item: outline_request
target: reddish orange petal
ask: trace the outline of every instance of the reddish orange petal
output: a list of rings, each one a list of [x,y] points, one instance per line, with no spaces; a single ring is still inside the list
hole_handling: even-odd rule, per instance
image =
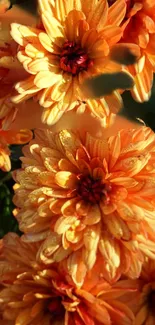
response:
[[[31,131],[27,129],[22,129],[24,130],[16,131],[10,131],[12,130],[6,131],[1,131],[1,133],[5,138],[8,144],[21,144],[29,142],[32,138],[33,135]]]

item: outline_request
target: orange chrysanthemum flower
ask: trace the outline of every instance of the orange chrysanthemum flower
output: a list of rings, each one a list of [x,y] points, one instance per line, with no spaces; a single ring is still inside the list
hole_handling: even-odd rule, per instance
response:
[[[155,70],[155,15],[155,2],[152,0],[126,0],[126,15],[123,23],[122,24],[123,36],[120,42],[127,43],[131,42],[138,45],[141,53],[139,58],[136,64],[124,69],[131,73],[134,78],[135,84],[131,92],[134,99],[140,102],[147,101],[151,94],[151,90],[153,82],[153,73]]]
[[[40,28],[27,27],[19,24],[12,24],[12,29],[11,34],[14,39],[20,45],[20,49],[18,53],[18,58],[27,72],[31,76],[22,82],[17,83],[16,88],[19,94],[12,99],[16,104],[33,96],[40,104],[44,108],[42,116],[42,121],[50,125],[56,123],[64,112],[77,108],[82,104],[93,113],[96,117],[101,118],[107,117],[107,125],[109,122],[109,112],[116,113],[122,105],[121,95],[116,91],[98,101],[87,101],[86,95],[83,92],[82,85],[85,79],[101,73],[110,73],[121,68],[109,59],[110,50],[121,38],[122,32],[119,26],[124,17],[126,8],[124,0],[120,0],[109,9],[107,0],[97,1],[88,0],[68,1],[58,0],[54,1],[50,0],[39,0],[41,19]]]
[[[26,129],[25,129],[18,131],[9,130],[7,131],[3,131],[1,128],[0,130],[0,169],[2,169],[4,171],[8,171],[11,169],[10,154],[11,154],[8,146],[12,144],[24,144],[28,142],[32,139],[32,133],[30,130]]]
[[[104,276],[110,280],[118,278],[121,273],[128,273],[130,277],[137,277],[140,273],[144,254],[155,259],[154,226],[155,194],[154,171],[155,134],[148,127],[142,127],[137,130],[122,130],[116,135],[103,140],[95,139],[89,134],[83,137],[71,131],[63,130],[57,133],[53,133],[49,130],[37,130],[35,139],[23,149],[24,155],[21,159],[23,163],[22,169],[15,173],[15,178],[17,182],[14,202],[18,208],[15,212],[21,231],[25,232],[23,239],[27,241],[36,241],[44,239],[48,236],[40,251],[40,258],[46,263],[47,257],[51,256],[51,261],[60,261],[69,255],[67,267],[75,282],[78,282],[77,275],[77,266],[82,263],[81,282],[88,269],[92,268],[97,258],[102,259],[102,269]],[[56,232],[55,236],[50,235],[51,231]]]
[[[3,130],[7,130],[10,126],[10,125],[14,120],[16,116],[17,111],[17,107],[12,103],[10,97],[12,96],[13,92],[13,84],[4,81],[5,77],[3,76],[7,73],[7,69],[1,69],[0,67],[0,121],[1,125],[0,126]]]
[[[16,57],[17,51],[17,44],[12,39],[10,35],[10,29],[6,23],[5,25],[3,21],[0,26],[0,128],[7,130],[10,126],[10,125],[14,120],[16,116],[17,110],[17,106],[11,102],[11,97],[15,94],[14,85],[17,81],[25,76],[25,71],[22,66],[18,61]]]
[[[3,238],[3,246],[1,250],[0,263],[0,281],[6,287],[0,291],[0,312],[4,321],[12,321],[11,324],[26,325],[76,325],[74,324],[83,325],[109,325],[113,324],[118,325],[133,325],[134,316],[130,309],[120,302],[117,299],[128,291],[132,292],[132,288],[126,287],[125,282],[121,281],[111,286],[103,280],[100,274],[92,271],[82,288],[75,288],[72,283],[67,282],[66,277],[59,265],[47,266],[39,263],[36,259],[38,245],[33,243],[23,243],[16,234],[11,233]]]
[[[135,315],[136,317],[135,321],[135,325],[142,325],[140,324],[147,325],[153,325],[155,322],[155,308],[154,310],[155,302],[155,261],[148,260],[144,265],[142,271],[142,273],[140,277],[140,288],[139,292],[140,292],[137,306]],[[131,301],[131,305],[133,309],[133,301]],[[135,285],[136,287],[136,282]]]
[[[147,258],[142,268],[142,272],[139,279],[130,281],[126,280],[133,289],[133,295],[129,295],[128,292],[121,298],[122,303],[123,302],[134,312],[135,316],[135,320],[133,324],[136,325],[154,325],[155,323],[155,268],[155,261],[148,259]]]
[[[11,167],[10,157],[10,151],[7,145],[14,144],[22,144],[26,143],[32,139],[32,132],[26,129],[20,130],[16,130],[12,131],[8,129],[14,120],[16,116],[17,111],[17,107],[11,102],[10,98],[14,92],[14,82],[18,80],[19,76],[21,77],[21,69],[24,73],[24,70],[17,60],[16,57],[16,50],[17,46],[15,42],[11,38],[9,29],[7,25],[2,22],[0,26],[0,169],[5,171],[9,171]]]
[[[0,113],[1,127],[7,128],[14,119],[17,111],[14,104],[12,103],[11,102],[10,98],[13,93],[13,82],[10,81],[8,77],[9,76],[10,68],[16,68],[16,62],[14,50],[10,40],[9,29],[2,25],[1,27],[0,25]]]
[[[1,130],[0,133],[0,169],[2,169],[4,171],[9,171],[11,168],[11,164],[9,156],[10,156],[10,151],[6,142],[4,138],[4,137],[1,136]]]

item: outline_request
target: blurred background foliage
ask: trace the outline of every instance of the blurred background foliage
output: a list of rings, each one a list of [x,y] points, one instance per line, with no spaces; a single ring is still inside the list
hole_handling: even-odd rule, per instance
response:
[[[12,177],[12,172],[4,172],[0,170],[0,238],[1,238],[7,233],[11,231],[18,233],[20,233],[18,228],[18,224],[15,218],[14,217],[12,212],[14,208],[14,205],[12,201],[13,195],[13,189],[14,181]],[[19,158],[22,154],[22,146],[20,145],[12,145],[11,147],[10,145],[11,157],[12,171],[16,169],[20,168],[21,163],[19,159]]]
[[[13,186],[14,182],[12,178],[11,172],[7,173],[0,171],[0,238],[10,231],[16,232],[20,234],[18,227],[17,221],[13,216],[12,211],[14,207],[12,200],[13,194]],[[129,91],[124,92],[123,97],[124,104],[124,108],[121,110],[120,114],[126,117],[131,120],[136,121],[137,117],[138,118],[144,121],[146,125],[150,127],[155,131],[155,82],[152,88],[152,93],[151,97],[149,101],[142,104],[134,101],[131,96]],[[19,158],[22,154],[22,145],[10,145],[11,155],[12,171],[20,167],[20,162]],[[18,4],[24,9],[36,15],[37,13],[37,9],[36,0],[12,0],[12,5]]]

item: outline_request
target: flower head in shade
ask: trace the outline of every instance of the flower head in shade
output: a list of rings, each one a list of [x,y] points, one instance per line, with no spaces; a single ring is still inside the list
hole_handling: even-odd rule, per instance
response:
[[[11,99],[10,99],[13,93],[13,84],[9,82],[5,82],[5,74],[7,73],[7,69],[0,69],[0,113],[1,129],[7,130],[10,126],[10,125],[14,120],[16,116],[17,110],[17,109],[16,105],[11,102]]]
[[[47,257],[51,257],[51,262],[63,260],[68,255],[67,267],[75,282],[82,281],[87,271],[91,269],[98,258],[102,261],[102,269],[104,276],[110,280],[118,278],[121,273],[127,273],[131,277],[137,277],[140,273],[144,255],[155,258],[154,227],[155,191],[154,173],[155,169],[155,135],[148,127],[141,127],[137,130],[122,130],[116,135],[103,140],[94,138],[89,134],[82,136],[68,130],[63,130],[57,133],[53,133],[49,130],[38,130],[34,140],[24,148],[24,155],[21,159],[23,163],[22,169],[15,172],[16,187],[14,202],[17,208],[14,212],[19,222],[20,229],[24,232],[23,240],[30,241],[36,241],[46,239],[40,250],[40,259],[46,263]],[[82,265],[81,276],[78,280],[78,265]],[[55,236],[50,234],[55,231]]]
[[[14,82],[18,80],[19,76],[21,77],[24,70],[17,60],[16,55],[16,51],[17,47],[16,43],[12,40],[8,26],[2,22],[0,26],[0,168],[4,171],[9,171],[11,167],[10,157],[10,151],[8,146],[12,144],[22,144],[26,143],[32,139],[32,133],[29,129],[15,130],[8,130],[11,124],[14,120],[16,116],[17,110],[16,105],[12,103],[10,99],[14,92]]]
[[[1,250],[0,263],[0,268],[1,282],[5,288],[0,290],[0,314],[4,321],[11,321],[15,324],[24,325],[22,324],[38,325],[42,324],[49,325],[72,325],[76,324],[83,325],[87,324],[96,325],[110,325],[113,323],[117,325],[133,324],[134,316],[130,309],[117,299],[129,291],[133,291],[131,287],[126,287],[124,281],[120,281],[112,286],[103,280],[99,275],[97,277],[95,270],[90,273],[89,277],[81,288],[77,288],[66,280],[66,276],[60,268],[60,264],[47,267],[36,260],[36,255],[39,244],[31,243],[23,243],[16,234],[10,233],[3,238],[3,246]]]
[[[38,28],[27,27],[19,24],[12,24],[12,29],[11,34],[14,39],[20,46],[18,54],[18,58],[27,72],[30,74],[29,78],[16,84],[16,89],[19,94],[13,98],[14,103],[18,103],[31,97],[38,101],[43,108],[42,121],[50,125],[57,122],[64,112],[78,107],[84,102],[90,111],[99,118],[104,118],[112,109],[112,113],[116,113],[122,104],[121,97],[117,91],[104,98],[101,105],[96,102],[96,111],[92,102],[87,102],[87,98],[83,92],[82,85],[85,79],[105,72],[110,74],[121,68],[109,59],[110,50],[121,38],[122,32],[119,26],[124,17],[126,8],[124,0],[117,1],[118,7],[114,7],[109,8],[107,0],[100,1],[96,0],[92,1],[88,0],[68,1],[58,0],[54,1],[50,0],[40,0],[39,3],[41,22]]]
[[[137,325],[141,325],[141,324],[145,325],[150,324],[154,324],[155,322],[155,308],[154,310],[155,302],[155,261],[149,260],[147,260],[143,266],[142,273],[140,277],[140,289],[139,302],[137,305],[137,309],[135,314],[136,318],[135,323]]]
[[[155,55],[154,57],[155,49],[154,45],[155,43],[155,2],[151,0],[126,0],[126,15],[124,20],[122,24],[123,36],[121,39],[121,43],[133,43],[138,45],[140,49],[140,56],[136,64],[128,67],[124,69],[131,73],[134,78],[135,84],[131,92],[134,99],[140,102],[147,101],[151,94],[151,90],[153,82],[153,73],[155,70]],[[121,52],[121,46],[120,49]]]
[[[17,131],[10,130],[4,131],[1,128],[0,130],[0,169],[2,169],[4,171],[9,171],[11,168],[10,155],[11,153],[9,149],[9,145],[14,144],[24,144],[28,142],[32,139],[32,133],[30,130],[26,129],[21,130]],[[1,124],[1,120],[0,122]]]
[[[7,29],[1,26],[0,33],[0,111],[1,127],[6,127],[9,123],[8,122],[13,121],[16,114],[16,110],[15,106],[11,101],[9,98],[9,93],[11,98],[11,95],[13,95],[13,83],[9,81],[7,81],[11,66],[14,65],[14,59],[13,50],[10,43],[10,37],[9,37]],[[3,34],[4,31],[4,36]]]
[[[17,44],[12,39],[10,35],[10,29],[3,21],[0,25],[0,128],[7,130],[10,126],[10,125],[14,120],[16,116],[17,110],[17,106],[11,102],[11,97],[15,92],[14,88],[14,84],[17,80],[21,79],[25,76],[25,72],[22,66],[18,61],[16,57],[17,51]]]
[[[148,259],[146,259],[142,269],[142,272],[139,278],[139,279],[130,281],[130,288],[132,285],[133,291],[133,297],[132,294],[128,295],[128,291],[123,297],[122,295],[121,301],[125,303],[133,312],[135,314],[135,318],[134,325],[151,325],[155,324],[155,308],[154,310],[155,302],[155,261]],[[127,279],[126,282],[128,281]]]

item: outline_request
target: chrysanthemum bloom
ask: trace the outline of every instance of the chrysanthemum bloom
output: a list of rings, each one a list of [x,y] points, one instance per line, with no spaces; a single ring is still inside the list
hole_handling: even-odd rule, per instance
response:
[[[5,171],[9,171],[11,167],[10,157],[10,151],[7,145],[14,144],[22,144],[26,143],[32,139],[32,133],[30,130],[26,129],[16,131],[8,130],[11,124],[14,120],[16,116],[17,111],[17,107],[11,102],[10,98],[13,93],[13,82],[9,80],[10,70],[9,68],[0,68],[0,169]],[[6,48],[5,46],[3,49],[0,46],[0,65],[4,63],[9,63],[14,58],[9,55],[7,57]],[[2,52],[6,54],[2,56]],[[7,53],[10,54],[10,52]]]
[[[17,111],[17,106],[11,102],[11,98],[14,93],[14,83],[20,79],[25,76],[25,72],[22,66],[18,61],[16,57],[17,49],[17,45],[11,37],[10,34],[9,26],[2,22],[0,26],[0,119],[1,123],[0,127],[4,129],[8,129],[11,123],[15,118]]]
[[[122,24],[123,36],[121,42],[125,43],[129,43],[129,42],[137,44],[140,48],[141,54],[136,64],[125,69],[131,73],[134,78],[135,84],[131,92],[134,99],[140,102],[147,101],[151,95],[151,91],[153,80],[153,73],[155,70],[155,15],[155,2],[151,0],[126,0],[126,15],[124,20]]]
[[[9,33],[9,29],[4,26],[1,25],[0,28],[0,113],[1,127],[7,127],[14,118],[16,113],[16,109],[14,104],[13,103],[12,104],[10,99],[13,94],[12,89],[13,91],[13,83],[9,80],[8,82],[8,76],[11,68],[15,65],[16,68],[16,62],[15,57],[13,52],[13,48],[11,45],[10,37]]]
[[[9,145],[14,144],[24,144],[28,142],[32,139],[32,132],[28,129],[24,129],[19,131],[14,131],[10,130],[6,131],[0,130],[0,169],[2,169],[4,171],[9,171],[11,168],[10,155],[11,153],[9,149]]]
[[[133,325],[134,315],[129,309],[117,299],[128,291],[133,290],[126,286],[124,281],[120,281],[112,286],[104,281],[100,273],[96,274],[95,269],[89,275],[82,288],[75,288],[72,283],[67,282],[66,277],[59,265],[48,266],[38,263],[36,257],[38,245],[33,243],[23,243],[16,234],[11,233],[4,237],[3,246],[1,250],[0,263],[0,281],[6,287],[0,291],[0,312],[4,320],[8,321],[12,321],[12,325],[16,324],[21,325],[25,324],[38,325],[73,325],[77,324],[82,325],[111,325],[112,323],[118,325]]]
[[[140,277],[140,293],[136,310],[136,314],[135,325],[153,325],[155,322],[155,271],[155,261],[148,260],[144,265],[142,271],[142,273]],[[134,311],[133,301],[131,301],[131,305]],[[136,288],[136,283],[135,286]]]
[[[22,109],[24,104],[20,105],[14,104],[11,102],[11,98],[15,93],[14,84],[18,81],[24,79],[28,74],[23,67],[16,57],[18,44],[13,40],[10,34],[10,22],[14,21],[27,23],[28,22],[32,24],[36,23],[36,18],[22,10],[16,7],[12,7],[14,8],[10,10],[5,13],[6,14],[2,14],[0,9],[0,128],[6,130],[10,127],[11,123],[15,120],[17,111]],[[28,127],[24,125],[22,128],[21,126],[21,120],[20,123],[16,125],[15,129],[24,129]],[[11,1],[6,2],[0,1],[0,3],[6,4]],[[28,110],[26,105],[24,110]]]
[[[7,130],[16,117],[17,109],[16,105],[12,103],[10,99],[14,92],[14,84],[22,75],[25,76],[25,72],[21,65],[16,58],[16,54],[17,44],[12,40],[7,22],[2,20],[0,27],[0,169],[5,171],[9,171],[11,167],[10,157],[10,151],[8,146],[11,144],[22,144],[26,143],[32,139],[32,132],[27,129],[17,130]],[[18,128],[20,129],[20,124]]]
[[[99,101],[87,101],[82,89],[82,85],[85,79],[104,72],[114,72],[121,67],[109,60],[109,54],[110,50],[121,38],[122,32],[119,26],[124,17],[126,8],[124,0],[120,1],[109,9],[107,0],[99,1],[82,0],[74,1],[62,1],[40,0],[39,3],[41,19],[40,28],[27,27],[19,24],[12,24],[12,29],[11,34],[15,41],[20,45],[20,49],[18,53],[18,58],[25,69],[30,75],[26,80],[17,84],[16,89],[20,95],[14,96],[13,102],[18,103],[33,96],[37,100],[43,108],[42,121],[50,125],[56,123],[63,113],[78,107],[84,102],[86,107],[98,118],[103,118],[111,112],[116,113],[122,104],[121,95],[116,91],[111,94],[106,96]]]
[[[155,261],[148,259],[147,258],[142,268],[142,272],[139,279],[135,280],[129,281],[129,285],[133,288],[133,297],[132,294],[128,295],[128,291],[121,299],[122,303],[123,302],[134,312],[135,316],[135,320],[133,324],[136,325],[154,325],[155,323],[155,269]],[[127,279],[126,282],[128,281]]]
[[[5,130],[9,128],[11,123],[13,122],[16,116],[17,110],[17,106],[11,102],[11,98],[13,91],[13,85],[14,84],[5,82],[4,79],[5,79],[4,74],[7,73],[6,69],[1,69],[0,67],[0,117],[1,125],[0,127]]]
[[[155,194],[154,169],[155,135],[148,127],[141,127],[137,130],[122,130],[116,135],[103,140],[95,139],[88,133],[83,137],[71,131],[63,130],[57,133],[53,133],[49,130],[37,130],[35,139],[23,149],[24,155],[21,159],[23,163],[22,169],[15,173],[15,178],[17,182],[14,201],[17,207],[15,214],[19,222],[20,228],[24,233],[23,239],[27,241],[35,241],[42,240],[49,236],[40,250],[40,258],[46,263],[47,256],[51,256],[51,261],[60,261],[69,255],[67,267],[75,282],[78,282],[77,275],[77,265],[82,264],[81,277],[83,281],[86,271],[92,268],[98,256],[102,261],[102,269],[105,276],[110,280],[119,277],[122,272],[128,272],[130,277],[137,277],[140,273],[144,254],[155,259],[154,226]],[[52,229],[57,234],[54,239],[50,233]]]

